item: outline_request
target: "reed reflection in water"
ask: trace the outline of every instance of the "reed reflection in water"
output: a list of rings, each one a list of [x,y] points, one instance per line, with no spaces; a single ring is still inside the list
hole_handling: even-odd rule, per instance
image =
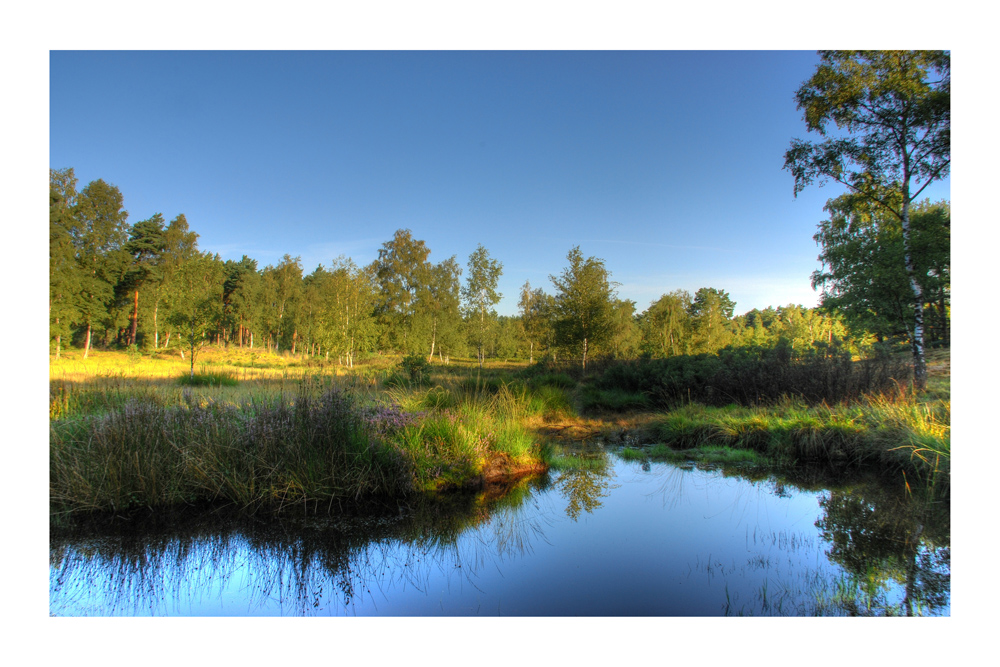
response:
[[[947,508],[930,507],[868,482],[832,487],[812,477],[782,478],[739,470],[624,461],[605,451],[598,465],[558,472],[504,489],[415,500],[400,508],[352,515],[314,513],[271,520],[218,512],[121,529],[96,528],[52,537],[50,552],[50,612],[56,615],[291,615],[812,615],[949,614],[950,528]]]

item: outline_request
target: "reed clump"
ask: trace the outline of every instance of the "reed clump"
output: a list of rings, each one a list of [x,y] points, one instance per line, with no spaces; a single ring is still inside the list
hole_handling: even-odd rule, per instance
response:
[[[522,423],[528,408],[520,396],[503,386],[498,392],[455,396],[443,389],[397,394],[408,406],[335,385],[302,381],[294,395],[245,395],[238,401],[218,401],[185,388],[179,402],[156,395],[134,397],[106,410],[53,419],[50,426],[50,499],[53,512],[114,511],[202,502],[227,502],[245,508],[288,505],[370,496],[398,496],[420,491],[483,485],[488,479],[544,470],[535,439]]]
[[[103,414],[53,421],[50,431],[50,501],[54,512],[93,511],[120,511],[138,507],[157,507],[206,501],[225,501],[243,507],[316,501],[337,497],[405,493],[414,487],[406,452],[395,446],[394,435],[414,419],[392,407],[365,407],[347,393],[333,388],[317,399],[301,393],[292,400],[247,403],[237,406],[210,402],[168,406],[142,398],[130,400],[121,408]]]
[[[831,406],[824,404],[811,406],[787,398],[771,406],[743,407],[733,405],[722,407],[686,405],[653,419],[646,428],[648,437],[675,450],[715,447],[752,450],[778,463],[815,462],[827,464],[874,465],[887,471],[908,473],[939,491],[948,492],[950,476],[950,401],[926,403],[910,392],[897,391],[863,398],[858,401]]]

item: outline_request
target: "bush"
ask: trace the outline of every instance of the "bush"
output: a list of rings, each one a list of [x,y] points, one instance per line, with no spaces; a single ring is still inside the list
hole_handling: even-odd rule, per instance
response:
[[[666,408],[694,401],[709,405],[721,406],[733,403],[746,406],[772,403],[786,397],[796,397],[811,403],[837,403],[891,390],[909,378],[909,367],[896,357],[884,354],[854,362],[846,351],[816,348],[794,352],[786,342],[772,347],[743,347],[722,349],[717,356],[706,354],[621,362],[607,366],[592,382],[592,386],[606,397],[604,402],[614,404],[616,400],[604,392],[618,391],[625,395],[645,395],[654,406]],[[594,408],[600,406],[601,401],[593,399]]]
[[[225,371],[213,371],[215,372],[195,373],[194,375],[186,374],[179,378],[179,384],[186,386],[238,386],[238,381],[234,373]]]
[[[424,384],[429,378],[430,368],[430,364],[422,355],[416,354],[412,354],[403,358],[400,363],[400,368],[409,378],[411,382],[417,385]]]

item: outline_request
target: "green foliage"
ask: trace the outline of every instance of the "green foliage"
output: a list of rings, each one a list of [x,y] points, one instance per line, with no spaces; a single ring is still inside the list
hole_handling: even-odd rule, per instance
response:
[[[182,376],[179,379],[179,383],[183,386],[198,386],[219,387],[223,386],[234,387],[240,384],[234,372],[224,371],[216,371],[214,372],[205,372]]]
[[[732,331],[730,323],[735,304],[729,297],[728,293],[716,288],[701,288],[696,293],[687,311],[691,319],[692,339],[692,352],[697,353],[714,353],[729,344],[732,338]]]
[[[399,365],[400,369],[408,376],[410,381],[417,385],[424,384],[429,378],[430,364],[422,355],[416,354],[412,354],[403,358]]]
[[[76,178],[72,168],[64,170],[50,170],[50,225],[49,248],[50,258],[49,301],[49,317],[50,341],[54,344],[56,357],[60,355],[61,348],[67,344],[72,334],[72,324],[80,320],[81,267],[77,264],[76,251],[73,240],[75,222],[73,211],[76,199]]]
[[[190,355],[191,374],[193,378],[196,353],[209,333],[217,327],[222,311],[222,294],[224,277],[222,264],[217,257],[205,254],[196,256],[179,266],[172,284],[170,322],[180,330],[187,339]]]
[[[462,289],[462,298],[465,305],[466,316],[470,321],[470,342],[478,351],[479,365],[482,369],[488,329],[495,319],[493,308],[502,298],[502,294],[496,291],[497,284],[502,272],[502,263],[491,258],[487,249],[480,244],[469,258],[467,284]],[[490,311],[491,318],[487,319],[487,311]]]
[[[378,259],[369,267],[377,288],[378,300],[374,309],[383,333],[381,344],[388,348],[410,352],[417,350],[410,336],[417,307],[417,294],[427,283],[427,275],[430,269],[427,259],[430,253],[424,241],[414,239],[410,230],[401,229],[396,231],[392,240],[383,244],[378,253]]]
[[[521,336],[527,347],[529,363],[534,363],[535,354],[541,355],[549,346],[553,338],[552,320],[554,313],[554,299],[540,288],[533,290],[527,280],[521,290],[519,305],[519,314],[518,323]]]
[[[911,337],[915,385],[922,389],[926,382],[923,315],[924,301],[921,270],[914,261],[915,250],[909,206],[930,183],[948,176],[950,165],[950,54],[946,51],[820,51],[821,62],[812,78],[795,95],[809,130],[826,137],[831,122],[842,132],[817,144],[795,139],[785,155],[785,168],[795,176],[795,194],[812,183],[833,180],[846,186],[855,200],[875,207],[900,221],[903,253],[900,259],[911,289],[906,304],[914,312]]]
[[[901,222],[898,217],[854,195],[844,195],[828,202],[826,206],[831,218],[820,223],[814,238],[822,250],[819,258],[824,266],[812,274],[813,288],[822,288],[821,304],[826,309],[842,312],[856,330],[870,332],[883,338],[909,339],[915,326],[914,312],[910,305],[912,293],[904,257],[906,253]],[[925,299],[924,309],[934,314],[927,331],[932,339],[947,340],[950,327],[950,204],[944,201],[935,203],[925,200],[911,208],[911,251],[915,275]]]
[[[560,276],[549,276],[558,292],[555,298],[555,336],[557,344],[581,355],[582,369],[586,369],[588,350],[591,345],[599,345],[608,339],[612,332],[615,292],[615,284],[610,281],[610,275],[604,265],[604,261],[593,257],[583,258],[580,248],[576,246],[569,251],[567,258],[570,263]]]
[[[599,376],[593,378],[591,391],[620,391],[621,399],[607,393],[609,405],[617,400],[627,405],[628,396],[644,395],[653,405],[668,407],[694,401],[710,405],[740,404],[754,405],[776,401],[786,396],[796,396],[813,403],[825,402],[834,403],[854,399],[866,394],[889,390],[908,378],[909,371],[904,363],[886,354],[853,362],[849,353],[832,348],[814,347],[795,351],[786,339],[771,347],[730,347],[713,356],[706,354],[624,362],[608,365]],[[602,403],[594,396],[587,404],[597,407]]]
[[[583,411],[588,413],[600,411],[621,412],[647,409],[651,404],[649,398],[641,392],[630,392],[617,388],[603,389],[593,386],[588,386],[582,391],[581,402]]]
[[[647,309],[640,317],[640,324],[643,334],[643,346],[648,355],[660,357],[667,357],[691,353],[692,346],[690,313],[692,302],[691,294],[683,290],[677,290],[668,294],[664,294]]]

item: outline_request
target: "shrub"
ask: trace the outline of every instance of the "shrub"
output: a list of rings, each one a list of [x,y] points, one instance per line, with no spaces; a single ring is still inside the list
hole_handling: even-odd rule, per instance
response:
[[[207,372],[183,375],[179,379],[179,383],[184,386],[237,386],[239,383],[235,373],[227,371],[215,371],[211,372]]]
[[[400,363],[400,368],[409,378],[411,382],[418,385],[422,384],[429,379],[430,365],[428,361],[421,355],[417,354],[412,354],[403,358]]]
[[[798,397],[810,403],[837,403],[891,390],[909,377],[909,369],[905,362],[886,354],[853,362],[847,351],[815,348],[793,352],[789,344],[781,342],[773,347],[740,347],[723,349],[718,355],[702,354],[611,363],[592,382],[593,387],[604,392],[616,390],[622,393],[617,400],[608,394],[603,402],[613,405],[627,394],[646,396],[654,406],[667,408],[693,401],[718,406],[734,403],[746,406],[774,403],[784,397]],[[591,397],[593,407],[599,407],[601,402]]]

